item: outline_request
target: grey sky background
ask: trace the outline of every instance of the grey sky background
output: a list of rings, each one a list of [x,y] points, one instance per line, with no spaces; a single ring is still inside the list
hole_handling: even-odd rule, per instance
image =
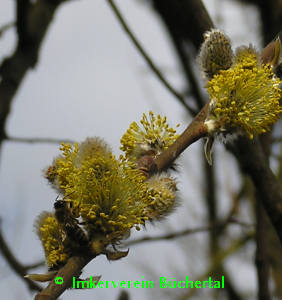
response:
[[[119,155],[119,140],[131,122],[140,120],[143,112],[153,111],[167,116],[170,125],[181,124],[179,132],[186,126],[189,120],[182,107],[165,89],[152,74],[123,31],[104,0],[84,0],[65,3],[58,11],[43,44],[38,66],[27,75],[13,103],[7,126],[8,135],[19,137],[49,137],[82,141],[89,136],[99,136],[104,138],[111,146],[115,154]],[[42,259],[43,253],[42,247],[33,230],[33,224],[36,217],[42,210],[52,210],[53,203],[57,195],[42,177],[42,169],[52,162],[53,157],[59,154],[58,145],[38,144],[33,145],[5,142],[1,154],[0,183],[2,229],[11,248],[20,261],[26,264]],[[109,262],[103,257],[94,260],[85,269],[84,276],[95,275],[102,275],[102,280],[140,280],[142,275],[147,280],[157,281],[160,276],[176,277],[180,280],[187,275],[194,279],[206,269],[207,254],[204,246],[207,238],[207,234],[199,234],[175,241],[146,244],[131,248],[128,257],[117,262]],[[197,143],[188,149],[182,156],[179,164],[183,166],[178,177],[181,204],[174,213],[160,224],[150,225],[140,233],[132,233],[133,237],[156,234],[205,224],[206,220],[203,209],[204,202],[197,187],[201,184],[201,158],[198,154],[202,151],[202,143]],[[117,2],[136,35],[172,84],[180,90],[183,86],[176,61],[162,25],[146,1],[121,0]],[[231,38],[234,46],[252,43],[260,49],[260,44],[257,12],[251,6],[241,6],[227,0],[205,0],[206,7],[220,29],[224,29]],[[237,170],[232,157],[218,144],[215,158],[222,161],[217,170],[220,177],[219,193],[222,200],[219,209],[222,214],[226,213],[231,204],[227,202],[231,192],[238,188]],[[226,263],[227,268],[232,271],[234,282],[247,291],[255,288],[256,282],[254,270],[250,265],[254,257],[254,247],[249,246],[244,253]],[[32,299],[22,280],[17,277],[0,257],[0,281],[1,299]],[[116,299],[120,290],[108,289],[83,291],[68,291],[60,299]],[[1,0],[0,26],[14,19],[14,0]],[[15,41],[15,33],[11,30],[0,39],[0,57],[4,57],[10,53]],[[153,292],[149,289],[128,289],[135,300],[144,299],[157,299],[160,292],[158,288]],[[165,290],[169,299],[177,290]],[[236,267],[241,258],[246,259],[246,264]],[[39,272],[44,272],[46,268],[41,268]]]

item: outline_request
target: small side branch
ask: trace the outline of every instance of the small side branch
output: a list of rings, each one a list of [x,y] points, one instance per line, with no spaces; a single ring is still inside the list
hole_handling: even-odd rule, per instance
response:
[[[253,227],[253,225],[251,224],[247,224],[243,222],[230,220],[225,220],[213,225],[204,226],[192,229],[188,228],[180,231],[158,236],[153,237],[147,236],[144,237],[139,239],[132,240],[124,244],[125,247],[149,242],[154,242],[166,240],[170,240],[183,237],[189,235],[202,232],[206,232],[216,228],[218,229],[225,228],[227,224],[232,224],[241,226],[246,227]]]
[[[25,282],[28,286],[30,290],[40,291],[43,289],[42,288],[31,280],[27,278],[24,278],[27,272],[30,268],[30,266],[24,266],[19,262],[10,249],[4,237],[0,226],[0,251],[8,263],[11,268],[21,279],[25,281]]]
[[[159,172],[168,169],[177,157],[189,146],[201,138],[207,136],[208,132],[207,128],[204,123],[204,121],[206,118],[208,111],[209,104],[207,103],[193,120],[183,133],[179,137],[167,150],[163,151],[160,155],[156,157],[150,171],[152,173]]]
[[[189,235],[201,232],[206,232],[210,230],[215,226],[202,226],[204,227],[200,227],[192,229],[187,229],[172,233],[164,235],[161,235],[153,237],[148,236],[138,239],[132,240],[126,243],[125,244],[126,247],[129,246],[135,245],[146,242],[154,242],[173,239],[178,238]]]

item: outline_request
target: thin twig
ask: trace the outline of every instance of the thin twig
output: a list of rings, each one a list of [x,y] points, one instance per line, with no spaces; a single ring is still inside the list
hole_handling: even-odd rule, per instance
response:
[[[219,221],[217,224],[198,227],[193,229],[190,228],[175,232],[163,235],[155,236],[156,237],[146,236],[145,237],[138,239],[132,240],[126,243],[123,243],[124,246],[130,246],[146,242],[154,242],[166,240],[170,240],[197,233],[202,232],[206,232],[211,230],[215,228],[219,228],[224,227],[229,224],[232,225],[237,225],[250,227],[254,225],[238,221],[231,221],[230,223],[226,223],[226,220],[222,221]]]
[[[208,132],[207,128],[204,123],[204,121],[206,118],[208,111],[209,104],[207,103],[198,114],[192,121],[185,130],[172,145],[168,147],[168,149],[164,151],[154,159],[154,163],[152,164],[150,172],[153,173],[159,172],[168,169],[177,157],[189,146],[201,138],[207,136]]]
[[[190,89],[192,95],[193,95],[198,112],[204,105],[206,101],[204,99],[201,93],[200,87],[194,71],[192,67],[191,61],[191,57],[185,48],[185,44],[182,39],[181,39],[177,33],[177,31],[173,25],[169,23],[166,23],[168,29],[170,34],[173,41],[173,44],[177,53],[183,70],[184,76]]]
[[[185,229],[180,231],[167,234],[163,235],[155,236],[156,237],[146,236],[145,237],[138,239],[132,240],[124,244],[126,247],[146,242],[154,242],[173,239],[178,238],[192,234],[198,233],[201,232],[206,232],[210,230],[213,226],[203,226],[201,227],[200,227],[192,229]]]
[[[38,262],[27,265],[24,266],[24,269],[28,271],[32,269],[36,269],[37,268],[45,265],[45,261],[41,261],[43,260],[39,261]]]
[[[1,225],[0,228],[0,251],[10,266],[13,271],[27,284],[30,290],[41,291],[42,289],[41,287],[29,279],[24,277],[26,274],[28,270],[28,268],[27,268],[20,263],[11,251],[3,235]]]
[[[44,143],[55,144],[68,143],[72,144],[76,142],[75,141],[67,139],[63,139],[47,138],[42,138],[38,137],[32,138],[14,137],[8,136],[4,139],[7,141],[11,142],[26,143],[32,143],[30,144],[37,143]]]
[[[208,271],[204,272],[204,274],[200,275],[196,280],[202,281],[206,278],[210,276],[210,274],[213,274],[214,270],[215,270],[223,263],[226,258],[230,256],[237,251],[249,241],[253,238],[255,232],[251,231],[245,235],[245,236],[238,239],[233,242],[227,249],[223,249],[218,252],[215,258],[213,263],[208,270]],[[198,289],[189,289],[188,291],[184,293],[180,298],[179,296],[179,300],[184,300],[188,299],[198,291]]]
[[[8,30],[14,26],[15,24],[14,22],[10,22],[4,25],[0,28],[0,37]]]
[[[144,49],[144,48],[141,44],[137,39],[127,24],[119,9],[113,0],[106,0],[109,4],[124,30],[127,34],[141,55],[147,63],[148,65],[155,74],[159,80],[160,80],[170,93],[174,95],[181,103],[192,115],[196,115],[196,111],[191,107],[187,104],[183,96],[173,88],[171,84],[166,80],[164,76],[158,68]]]

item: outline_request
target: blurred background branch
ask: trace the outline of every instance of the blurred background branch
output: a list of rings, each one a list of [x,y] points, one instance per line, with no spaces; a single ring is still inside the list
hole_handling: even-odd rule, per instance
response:
[[[0,251],[3,256],[9,265],[13,270],[27,285],[30,290],[37,291],[41,291],[42,288],[31,280],[27,278],[23,278],[30,270],[38,267],[44,265],[44,262],[39,262],[29,265],[22,265],[17,259],[12,252],[6,241],[3,236],[1,223],[0,221]]]
[[[137,39],[127,24],[119,9],[113,0],[106,0],[109,4],[120,23],[125,32],[129,37],[132,42],[135,46],[138,51],[144,59],[152,71],[157,77],[160,81],[167,89],[167,90],[171,92],[187,110],[189,112],[193,115],[195,115],[195,111],[187,104],[185,98],[171,86],[171,84],[167,81],[162,73],[158,68],[144,49],[141,44]]]

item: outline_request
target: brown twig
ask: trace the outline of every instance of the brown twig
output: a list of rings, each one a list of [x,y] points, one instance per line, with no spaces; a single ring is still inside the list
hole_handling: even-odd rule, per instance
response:
[[[206,101],[204,99],[201,92],[200,86],[194,72],[191,62],[191,55],[188,54],[185,45],[181,39],[175,34],[174,33],[173,28],[171,31],[171,35],[174,42],[175,47],[182,65],[185,77],[189,87],[191,94],[194,98],[196,103],[197,111],[198,111],[204,106]]]
[[[144,59],[150,68],[160,81],[173,96],[177,98],[184,107],[193,115],[195,115],[195,110],[187,104],[183,96],[178,92],[172,86],[166,79],[147,53],[144,49],[144,48],[141,44],[137,39],[127,24],[119,9],[113,0],[106,0],[109,4],[124,30],[135,46],[138,51]]]
[[[187,86],[189,86],[192,97],[193,96],[198,111],[203,107],[206,101],[204,99],[202,95],[198,81],[195,75],[195,73],[191,64],[191,55],[188,51],[188,49],[191,50],[191,47],[187,47],[187,41],[184,40],[183,36],[179,32],[180,28],[175,27],[175,22],[170,21],[173,14],[170,16],[168,11],[162,9],[162,7],[166,1],[154,1],[155,3],[158,2],[158,5],[155,5],[155,7],[161,15],[169,34],[170,34],[172,40],[172,44],[175,48],[176,53],[180,63],[183,70],[183,73],[187,83]]]
[[[29,279],[24,277],[30,268],[30,266],[25,266],[20,263],[14,255],[10,249],[3,235],[1,225],[0,227],[0,251],[5,259],[8,263],[11,268],[28,286],[30,290],[41,291],[42,289],[41,287]]]
[[[182,152],[189,146],[201,138],[207,136],[208,133],[207,128],[204,123],[208,112],[208,104],[206,104],[185,130],[179,137],[167,150],[163,151],[160,155],[156,157],[150,171],[151,173],[158,172],[162,171],[167,169]]]
[[[56,275],[56,277],[49,284],[46,288],[36,295],[34,299],[37,300],[53,300],[58,298],[67,288],[71,287],[71,284],[73,280],[73,276],[79,276],[81,271],[85,265],[89,263],[94,257],[92,256],[82,255],[80,256],[74,256],[70,258],[69,259],[66,265],[65,265],[60,269]],[[63,283],[61,284],[57,284],[56,285],[55,280],[58,276],[59,277],[63,278]]]
[[[43,266],[45,265],[45,261],[42,260],[31,264],[29,264],[24,266],[25,270],[29,271],[29,270],[38,268],[39,267]]]
[[[166,240],[170,240],[183,237],[188,235],[197,233],[202,232],[206,232],[211,230],[215,228],[221,228],[226,226],[227,225],[238,225],[246,227],[250,227],[253,225],[251,224],[247,224],[243,222],[233,220],[227,221],[228,220],[224,220],[222,221],[218,221],[216,224],[199,227],[192,229],[190,228],[182,230],[177,232],[173,232],[168,234],[156,236],[155,237],[147,236],[146,236],[142,238],[129,241],[127,243],[123,243],[124,246],[130,246],[135,245],[146,242],[154,242]]]

